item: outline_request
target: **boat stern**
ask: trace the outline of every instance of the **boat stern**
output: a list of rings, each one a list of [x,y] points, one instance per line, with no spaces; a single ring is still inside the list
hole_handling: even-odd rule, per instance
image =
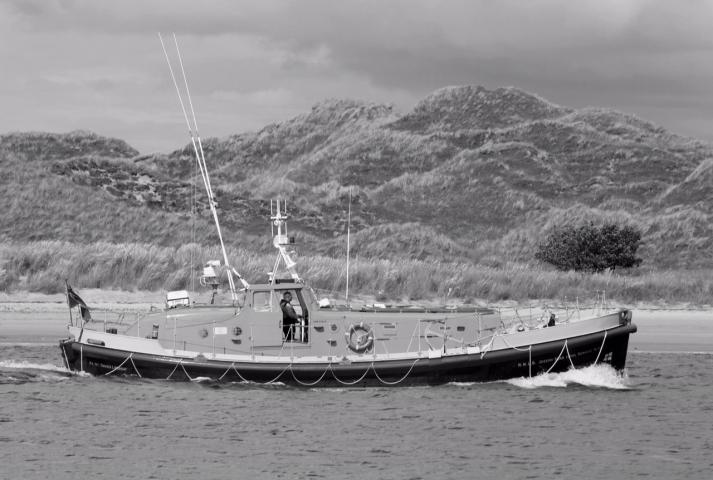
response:
[[[75,351],[73,350],[72,345],[76,342],[75,338],[71,337],[70,338],[59,340],[59,346],[63,363],[66,368],[71,371],[77,370],[76,365],[77,360]]]

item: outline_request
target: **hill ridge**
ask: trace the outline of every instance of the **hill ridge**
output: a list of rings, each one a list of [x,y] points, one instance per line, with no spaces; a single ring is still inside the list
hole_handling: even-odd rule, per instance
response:
[[[270,198],[287,196],[292,215],[291,230],[311,242],[302,248],[332,253],[345,233],[349,189],[353,192],[352,229],[359,255],[389,258],[400,255],[446,261],[493,262],[496,257],[529,262],[539,239],[557,222],[603,221],[608,215],[636,225],[644,232],[646,268],[713,265],[713,255],[704,254],[713,236],[712,192],[706,186],[713,148],[703,142],[675,135],[652,123],[612,109],[564,107],[514,87],[487,88],[471,85],[443,87],[425,97],[406,113],[396,112],[392,105],[348,99],[326,99],[300,115],[256,131],[202,140],[228,242],[266,252],[270,248],[267,219]],[[82,131],[61,134],[29,132],[0,135],[0,164],[4,199],[10,207],[4,212],[0,240],[17,242],[28,238],[73,241],[149,241],[164,245],[179,245],[188,240],[187,222],[197,221],[200,243],[216,240],[202,190],[195,218],[190,216],[191,181],[195,181],[191,144],[166,154],[141,155],[124,141]],[[70,197],[70,204],[48,210],[45,204]],[[22,169],[27,163],[41,160],[47,165]]]

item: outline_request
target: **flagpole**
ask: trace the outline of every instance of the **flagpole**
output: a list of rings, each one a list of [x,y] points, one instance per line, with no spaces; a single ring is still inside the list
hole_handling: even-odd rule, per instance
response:
[[[70,326],[73,326],[73,321],[71,312],[71,308],[69,300],[69,288],[68,281],[69,280],[65,279],[65,294],[68,306],[68,309],[70,321]]]

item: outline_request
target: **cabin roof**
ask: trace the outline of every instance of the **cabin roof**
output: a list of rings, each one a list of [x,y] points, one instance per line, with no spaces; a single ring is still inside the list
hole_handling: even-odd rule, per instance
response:
[[[249,289],[250,291],[261,290],[284,290],[288,289],[297,290],[304,288],[304,284],[294,282],[288,283],[284,283],[268,284],[251,284]]]

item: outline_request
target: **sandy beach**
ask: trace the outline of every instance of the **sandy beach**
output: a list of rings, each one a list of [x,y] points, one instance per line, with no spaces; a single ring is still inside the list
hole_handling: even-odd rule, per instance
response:
[[[10,294],[2,292],[0,296],[0,343],[32,342],[43,343],[53,343],[66,336],[66,326],[69,320],[65,294],[56,294],[50,295],[31,292],[14,292]],[[133,315],[143,312],[148,312],[151,307],[163,308],[163,294],[159,292],[128,292],[93,289],[82,289],[81,294],[83,299],[91,308],[93,319],[102,321],[105,317],[114,319],[118,314]]]
[[[713,353],[713,309],[658,307],[643,307],[634,309],[633,321],[639,329],[631,338],[630,350],[635,351],[662,352],[700,352]],[[17,292],[10,294],[0,292],[0,343],[22,342],[53,343],[65,337],[68,313],[64,294],[49,295],[25,292]],[[87,289],[82,291],[82,298],[91,306],[94,319],[99,321],[122,314],[129,317],[156,308],[163,308],[163,294],[159,292],[128,292]]]

